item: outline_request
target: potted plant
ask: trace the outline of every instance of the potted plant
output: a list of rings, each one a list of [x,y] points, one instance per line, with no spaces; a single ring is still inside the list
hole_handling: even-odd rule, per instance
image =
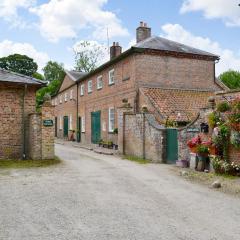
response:
[[[197,136],[188,141],[187,144],[190,149],[191,152],[193,153],[197,153],[197,147],[200,143],[201,145],[201,139],[199,135],[197,135]]]
[[[198,161],[197,166],[197,170],[202,171],[204,171],[208,157],[209,153],[209,149],[208,146],[201,144],[197,146],[197,155]]]

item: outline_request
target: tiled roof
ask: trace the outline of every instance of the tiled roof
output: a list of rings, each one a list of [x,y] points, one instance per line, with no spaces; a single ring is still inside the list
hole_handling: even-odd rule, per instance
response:
[[[201,108],[207,107],[208,103],[208,98],[215,94],[209,91],[189,90],[173,89],[151,88],[141,88],[142,93],[146,96],[154,107],[160,114],[164,120],[185,121],[190,122],[194,120],[197,116]]]
[[[219,58],[217,55],[204,51],[188,46],[183,44],[166,39],[161,37],[154,36],[149,38],[148,38],[136,44],[134,47],[138,48],[147,49],[160,50],[170,52],[176,52],[180,53],[191,54],[207,56],[218,58]]]
[[[5,69],[0,68],[0,82],[4,82],[13,83],[19,84],[19,83],[31,85],[38,85],[40,87],[46,84],[44,82],[39,80],[32,77],[27,76],[17,73],[5,70]]]
[[[88,73],[72,70],[69,71],[66,71],[66,74],[74,81],[76,81],[80,79]]]

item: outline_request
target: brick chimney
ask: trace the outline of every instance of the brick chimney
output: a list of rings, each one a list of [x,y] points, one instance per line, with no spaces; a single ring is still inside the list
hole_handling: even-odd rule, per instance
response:
[[[116,57],[120,55],[122,52],[122,48],[119,44],[118,42],[113,42],[113,46],[110,47],[110,60],[111,60]]]
[[[148,27],[147,24],[148,23],[140,22],[140,26],[137,28],[136,33],[136,39],[137,43],[138,43],[150,37],[151,37],[151,28]]]

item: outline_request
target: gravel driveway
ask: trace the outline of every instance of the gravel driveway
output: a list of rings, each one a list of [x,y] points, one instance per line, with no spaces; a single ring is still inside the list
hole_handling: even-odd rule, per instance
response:
[[[179,177],[172,175],[169,166],[152,164],[142,165],[115,157],[99,155],[89,151],[65,145],[56,145],[56,152],[60,158],[65,159],[63,164],[43,169],[0,171],[0,240],[7,240],[94,240],[173,240],[177,239],[186,240],[208,240],[212,239],[219,240],[240,240],[240,200],[208,188],[190,183]]]

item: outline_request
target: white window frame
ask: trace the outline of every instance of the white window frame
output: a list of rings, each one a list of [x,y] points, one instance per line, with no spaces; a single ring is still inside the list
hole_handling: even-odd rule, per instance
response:
[[[68,93],[66,92],[64,96],[64,99],[66,103],[68,100]]]
[[[85,87],[83,83],[80,87],[80,96],[84,96],[84,89]]]
[[[114,75],[115,71],[114,69],[113,69],[109,71],[109,77],[108,81],[109,85],[111,85],[115,83]]]
[[[70,100],[74,99],[73,98],[73,90],[74,89],[70,90]]]
[[[59,99],[59,103],[62,104],[62,95],[60,95]]]
[[[85,133],[85,116],[81,117],[81,132],[84,133]]]
[[[90,80],[88,82],[88,93],[92,93],[93,89],[93,82],[94,81]]]
[[[63,120],[62,116],[59,116],[59,130],[62,130],[63,128]]]
[[[115,111],[114,107],[110,107],[108,113],[108,128],[109,132],[112,132],[110,133],[114,132],[115,120]],[[112,112],[113,110],[113,114]]]
[[[69,130],[73,130],[73,124],[72,126],[73,121],[72,114],[70,114],[69,117]]]
[[[103,79],[102,75],[101,75],[97,77],[97,88],[98,90],[103,88]]]
[[[57,98],[55,98],[55,106],[57,106]]]

